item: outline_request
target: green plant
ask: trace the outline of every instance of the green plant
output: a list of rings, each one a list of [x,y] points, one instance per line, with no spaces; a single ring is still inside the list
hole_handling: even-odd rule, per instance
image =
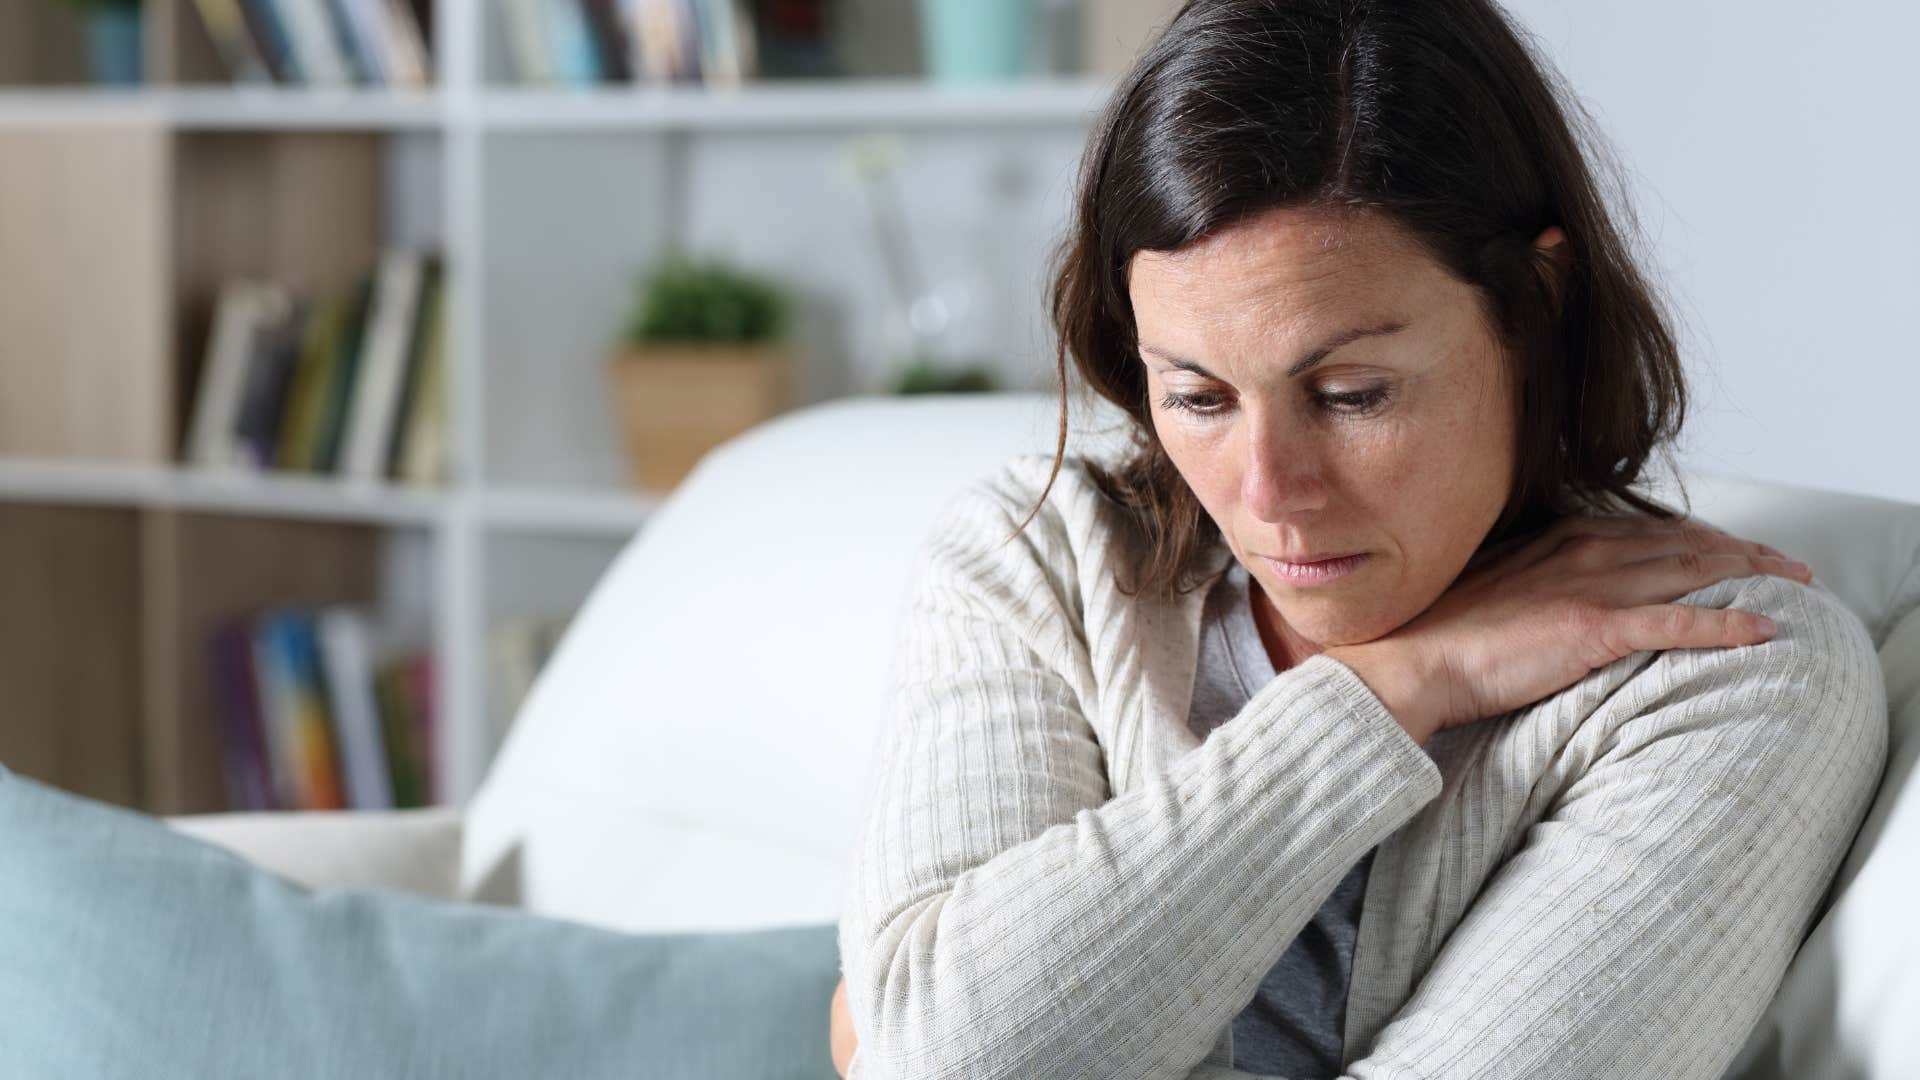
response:
[[[625,334],[626,342],[636,345],[671,342],[762,344],[779,340],[786,332],[790,305],[782,290],[769,279],[737,270],[720,260],[694,261],[674,256],[659,265],[641,281],[638,300]]]
[[[983,364],[963,366],[938,365],[923,358],[915,361],[901,371],[895,379],[893,390],[895,394],[989,392],[998,390],[998,379],[991,368]]]

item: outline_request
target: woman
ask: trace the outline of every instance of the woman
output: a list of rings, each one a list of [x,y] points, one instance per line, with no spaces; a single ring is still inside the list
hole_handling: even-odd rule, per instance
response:
[[[896,659],[895,708],[846,884],[834,1024],[837,1063],[849,1077],[1719,1077],[1772,996],[1869,804],[1886,755],[1885,694],[1868,632],[1804,567],[1636,494],[1650,455],[1679,432],[1686,399],[1674,340],[1607,214],[1551,82],[1489,1],[1191,0],[1118,90],[1090,145],[1053,299],[1063,388],[1069,354],[1083,382],[1134,418],[1136,451],[1112,469],[1082,457],[1024,455],[952,501],[923,551]]]

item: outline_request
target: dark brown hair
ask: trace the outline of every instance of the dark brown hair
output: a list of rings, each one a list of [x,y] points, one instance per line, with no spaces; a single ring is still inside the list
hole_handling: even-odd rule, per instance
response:
[[[1132,452],[1113,469],[1088,461],[1089,477],[1139,523],[1149,554],[1122,592],[1188,591],[1219,533],[1155,435],[1127,285],[1130,258],[1140,250],[1173,251],[1262,211],[1286,205],[1375,211],[1406,230],[1450,273],[1475,288],[1515,367],[1517,434],[1512,493],[1482,549],[1582,510],[1619,513],[1623,504],[1664,519],[1677,512],[1633,490],[1654,451],[1678,436],[1688,397],[1676,343],[1659,298],[1638,270],[1607,207],[1571,121],[1578,120],[1597,161],[1610,162],[1584,113],[1491,0],[1189,0],[1115,90],[1094,130],[1081,165],[1073,221],[1058,250],[1049,300],[1058,340],[1059,434],[1044,500],[1066,454],[1069,355],[1085,387],[1132,417]],[[1535,236],[1555,224],[1568,236],[1558,266],[1533,246]]]

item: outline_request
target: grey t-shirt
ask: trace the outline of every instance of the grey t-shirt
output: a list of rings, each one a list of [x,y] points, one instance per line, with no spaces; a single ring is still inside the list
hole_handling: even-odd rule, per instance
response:
[[[1339,1077],[1341,1072],[1346,999],[1362,898],[1372,855],[1371,849],[1345,876],[1264,977],[1254,998],[1233,1021],[1233,1068],[1258,1073],[1277,1073],[1293,1080]],[[1254,693],[1276,676],[1251,612],[1251,579],[1236,560],[1207,597],[1201,629],[1195,687],[1188,720],[1191,729],[1203,738],[1239,712]]]

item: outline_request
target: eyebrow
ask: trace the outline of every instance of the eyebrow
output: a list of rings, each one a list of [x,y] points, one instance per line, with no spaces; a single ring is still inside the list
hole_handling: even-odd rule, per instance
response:
[[[1405,329],[1406,321],[1396,320],[1370,327],[1353,328],[1336,335],[1303,356],[1287,370],[1286,377],[1291,378],[1310,370],[1343,346],[1365,337],[1390,335]],[[1225,381],[1194,361],[1142,342],[1138,349],[1143,353],[1149,354],[1173,366],[1221,382]]]

